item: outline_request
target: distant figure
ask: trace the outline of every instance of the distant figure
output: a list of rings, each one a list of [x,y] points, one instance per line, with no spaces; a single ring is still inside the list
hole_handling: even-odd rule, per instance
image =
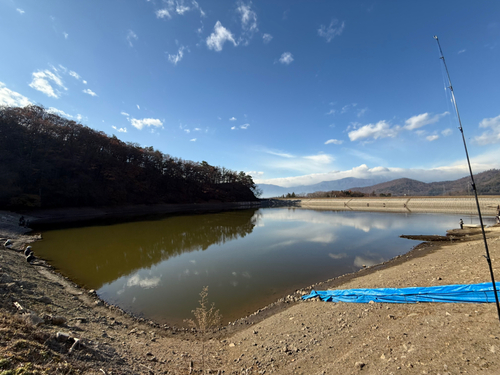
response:
[[[33,254],[32,248],[31,246],[27,246],[24,252],[24,254],[26,257],[30,255],[31,254]]]
[[[27,262],[31,263],[34,259],[35,261],[35,258],[32,252],[27,256],[26,257]]]
[[[23,228],[26,224],[26,222],[24,216],[21,216],[19,220],[19,226],[23,226]]]
[[[9,239],[7,239],[3,245],[4,247],[4,249],[11,249],[13,245],[12,241]]]
[[[500,216],[498,213],[496,216],[496,223],[499,224],[500,224]]]
[[[459,222],[460,226],[460,229],[463,229],[463,225],[464,223],[462,219],[461,218]]]

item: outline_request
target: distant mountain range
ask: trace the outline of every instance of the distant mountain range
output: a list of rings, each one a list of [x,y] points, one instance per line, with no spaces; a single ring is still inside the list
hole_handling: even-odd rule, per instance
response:
[[[367,194],[374,193],[379,196],[381,193],[396,196],[408,195],[413,196],[465,195],[471,194],[470,177],[467,176],[457,180],[427,183],[411,179],[404,178],[388,181],[384,178],[374,179],[366,179],[348,178],[332,181],[325,181],[317,184],[305,186],[304,185],[285,188],[276,185],[264,184],[257,185],[263,192],[262,197],[277,197],[290,193],[301,194],[306,194],[321,191],[344,190],[360,191]],[[474,177],[479,194],[500,194],[500,170],[495,169],[476,174]]]

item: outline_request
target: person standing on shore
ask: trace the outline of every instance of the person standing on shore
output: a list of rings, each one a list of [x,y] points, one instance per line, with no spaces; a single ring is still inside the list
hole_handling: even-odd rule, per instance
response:
[[[462,219],[461,218],[459,222],[460,226],[460,229],[463,229],[463,225],[464,223]]]

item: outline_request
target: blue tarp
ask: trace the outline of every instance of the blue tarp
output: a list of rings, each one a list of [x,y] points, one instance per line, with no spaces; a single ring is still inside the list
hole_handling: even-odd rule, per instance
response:
[[[368,303],[371,301],[382,303],[406,303],[429,302],[456,303],[495,303],[495,298],[492,283],[458,285],[450,285],[426,287],[392,288],[364,289],[331,290],[321,291],[313,291],[308,295],[301,297],[305,300],[315,297],[320,297],[322,301],[333,302]],[[499,287],[497,284],[497,294],[500,298]]]

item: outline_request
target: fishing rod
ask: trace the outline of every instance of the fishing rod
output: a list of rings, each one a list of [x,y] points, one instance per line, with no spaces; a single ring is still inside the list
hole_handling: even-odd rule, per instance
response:
[[[482,218],[478,196],[470,161],[465,138],[457,105],[449,73],[442,50],[437,36],[434,36],[434,38],[437,42],[439,49],[440,54],[440,58],[443,62],[447,76],[448,80],[448,89],[450,90],[451,94],[452,101],[456,112],[459,125],[459,129],[461,133],[463,142],[469,170],[471,181],[471,186],[474,192],[477,209],[481,227],[482,233],[486,254],[485,258],[486,258],[488,264],[491,277],[496,304],[498,317],[500,322],[500,305],[496,287],[493,269],[490,256],[485,232]]]

